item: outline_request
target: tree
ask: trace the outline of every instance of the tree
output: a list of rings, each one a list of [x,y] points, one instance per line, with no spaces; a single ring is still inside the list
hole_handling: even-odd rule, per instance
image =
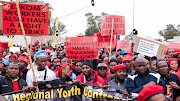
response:
[[[159,31],[159,34],[165,38],[165,40],[170,39],[172,39],[174,35],[175,36],[180,36],[180,31],[177,29],[176,29],[174,25],[170,24],[166,26],[168,27],[167,28]],[[179,26],[178,24],[177,28]]]
[[[58,21],[58,29],[61,35],[62,34],[63,34],[67,32],[66,28],[65,30],[66,27],[62,22]],[[55,34],[56,26],[56,19],[52,18],[50,22],[51,22],[50,25],[52,28]],[[51,29],[50,30],[48,35],[52,35],[53,33]]]
[[[101,17],[109,14],[102,12],[101,16],[95,16],[95,18],[93,14],[89,12],[90,13],[86,13],[85,15],[87,19],[87,28],[85,32],[85,36],[91,36],[94,34],[92,33],[99,32],[98,27],[97,29],[96,24],[97,23],[98,26],[101,31]],[[95,20],[96,22],[95,24]]]

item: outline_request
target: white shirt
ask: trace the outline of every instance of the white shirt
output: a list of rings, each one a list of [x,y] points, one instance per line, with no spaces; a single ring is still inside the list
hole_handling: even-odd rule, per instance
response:
[[[46,79],[45,80],[48,80],[56,78],[56,77],[55,73],[46,66],[45,69],[46,67],[46,69],[42,71],[38,71],[37,69],[37,65],[35,63],[34,68],[35,76],[37,81],[43,81],[44,79],[45,71],[46,70],[47,70],[46,73]],[[32,69],[31,69],[27,72],[26,81],[28,85],[29,86],[33,86],[33,81],[34,81]]]

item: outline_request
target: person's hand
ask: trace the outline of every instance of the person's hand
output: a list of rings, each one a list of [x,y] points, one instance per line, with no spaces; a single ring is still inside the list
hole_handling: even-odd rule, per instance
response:
[[[72,81],[69,81],[65,83],[68,84],[70,86],[74,83]]]
[[[157,84],[153,81],[152,81],[148,83],[143,86],[144,87],[151,85],[155,85]]]
[[[29,88],[27,87],[23,87],[22,90],[24,92],[28,92]]]
[[[46,86],[49,90],[50,89],[53,87],[49,84],[46,84]]]
[[[123,90],[121,91],[123,95],[124,94],[127,95],[128,94],[127,90]]]
[[[37,82],[33,81],[33,86],[36,86],[34,87],[38,86],[38,83],[40,82],[36,81]]]
[[[30,86],[28,87],[30,91],[34,90],[36,88],[34,86]]]
[[[180,88],[177,84],[176,82],[169,82],[170,86],[175,89],[180,89]]]
[[[97,85],[99,88],[106,89],[110,87],[110,85],[102,85],[102,84],[98,82]]]
[[[80,82],[78,80],[74,80],[73,83],[74,84],[78,84]]]

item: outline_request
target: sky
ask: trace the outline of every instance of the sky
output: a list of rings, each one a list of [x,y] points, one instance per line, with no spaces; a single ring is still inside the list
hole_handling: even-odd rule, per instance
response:
[[[83,8],[89,5],[91,5],[91,0],[39,0],[50,4],[54,9],[52,12],[52,16],[53,18],[57,17],[59,18],[63,17],[65,18],[59,19],[62,23],[66,25],[67,33],[60,36],[64,37],[68,36],[69,37],[74,37],[79,33],[84,33],[87,27],[87,20],[85,16],[85,14],[89,12],[93,13],[93,15],[101,15],[102,12],[105,12],[111,15],[116,15],[125,16],[125,35],[127,35],[131,33],[133,29],[133,1],[135,2],[134,11],[134,26],[137,30],[139,36],[148,38],[152,39],[163,38],[158,35],[159,31],[166,28],[166,25],[171,24],[175,25],[176,27],[180,22],[180,17],[179,8],[180,0],[94,0],[95,2],[95,6],[88,6],[90,7],[84,9],[69,16],[65,17],[64,17],[64,16],[78,10]],[[121,35],[121,39],[125,38]]]

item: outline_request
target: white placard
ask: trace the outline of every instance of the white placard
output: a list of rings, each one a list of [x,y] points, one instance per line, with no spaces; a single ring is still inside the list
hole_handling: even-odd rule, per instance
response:
[[[9,51],[10,49],[10,52],[16,53],[14,52],[20,52],[20,47],[10,47]]]
[[[153,57],[151,56],[156,56],[159,48],[159,44],[158,44],[151,42],[140,39],[138,47],[137,52],[138,53],[148,56]]]

